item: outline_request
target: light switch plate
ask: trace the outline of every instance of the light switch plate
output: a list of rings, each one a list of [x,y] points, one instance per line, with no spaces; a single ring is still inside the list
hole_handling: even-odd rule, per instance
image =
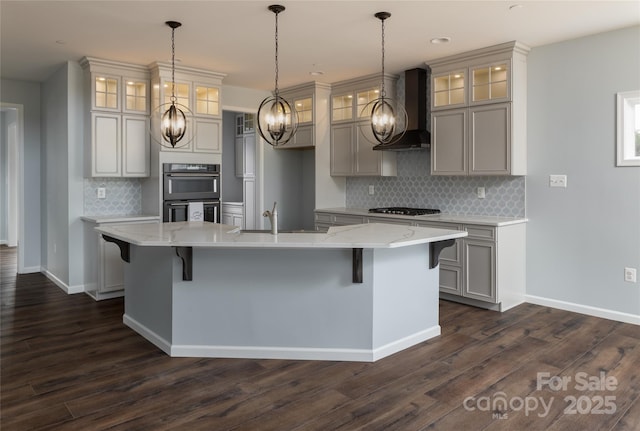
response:
[[[369,185],[368,187],[368,191],[369,195],[374,195],[375,191],[374,185]]]
[[[106,197],[106,188],[102,187],[98,187],[100,188],[97,188],[96,193],[98,199],[105,199]]]
[[[485,188],[486,187],[477,187],[477,198],[482,199],[483,199],[486,197]]]
[[[553,174],[549,176],[549,186],[551,187],[555,187],[566,188],[567,186],[567,175],[555,175]]]

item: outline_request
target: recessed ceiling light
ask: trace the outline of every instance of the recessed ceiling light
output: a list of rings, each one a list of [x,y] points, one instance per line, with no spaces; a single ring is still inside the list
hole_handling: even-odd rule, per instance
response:
[[[66,41],[62,40],[56,40],[55,43],[61,45],[65,45],[66,43]]]
[[[451,39],[450,37],[443,36],[445,37],[439,37],[431,39],[431,43],[434,44],[439,44],[448,43],[452,40]]]
[[[524,7],[522,4],[514,4],[509,6],[509,10],[515,10],[520,9]]]
[[[324,72],[322,71],[312,71],[308,73],[312,76],[319,76],[324,74]]]

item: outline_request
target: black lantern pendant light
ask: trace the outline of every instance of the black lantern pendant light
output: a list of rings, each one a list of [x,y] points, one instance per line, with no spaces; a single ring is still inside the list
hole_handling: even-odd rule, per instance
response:
[[[385,86],[385,20],[392,15],[388,12],[379,12],[373,15],[381,21],[382,29],[382,65],[380,95],[377,99],[369,103],[364,107],[363,112],[371,112],[370,119],[370,126],[377,144],[383,145],[389,145],[394,143],[401,139],[406,130],[407,124],[407,114],[404,106],[398,104],[390,98],[386,97]]]
[[[271,5],[267,8],[275,14],[275,89],[272,96],[265,98],[260,105],[258,111],[258,129],[261,136],[266,142],[275,147],[284,145],[292,139],[298,127],[298,116],[295,108],[279,95],[278,82],[278,14],[286,9],[280,5]]]
[[[182,24],[176,21],[167,21],[166,25],[172,29],[171,37],[172,47],[172,76],[171,105],[162,116],[161,121],[161,132],[163,140],[171,145],[174,149],[176,145],[184,136],[186,131],[186,117],[183,111],[176,106],[175,85],[175,40],[174,36],[176,28],[180,27]]]

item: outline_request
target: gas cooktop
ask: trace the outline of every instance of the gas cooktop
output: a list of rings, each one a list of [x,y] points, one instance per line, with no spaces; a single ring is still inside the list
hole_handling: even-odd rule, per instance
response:
[[[385,207],[381,208],[373,208],[369,209],[369,213],[393,214],[398,215],[405,215],[414,216],[435,214],[439,214],[441,210],[437,209],[411,208],[406,207]]]

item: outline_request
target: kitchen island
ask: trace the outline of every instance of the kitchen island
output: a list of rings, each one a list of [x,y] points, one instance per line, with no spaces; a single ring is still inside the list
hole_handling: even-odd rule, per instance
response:
[[[234,226],[202,222],[157,223],[96,227],[106,240],[119,244],[124,265],[125,306],[124,323],[171,356],[374,361],[441,334],[438,319],[438,256],[441,250],[468,233],[461,231],[375,223],[331,228],[328,232],[281,233],[277,235],[243,232]]]

